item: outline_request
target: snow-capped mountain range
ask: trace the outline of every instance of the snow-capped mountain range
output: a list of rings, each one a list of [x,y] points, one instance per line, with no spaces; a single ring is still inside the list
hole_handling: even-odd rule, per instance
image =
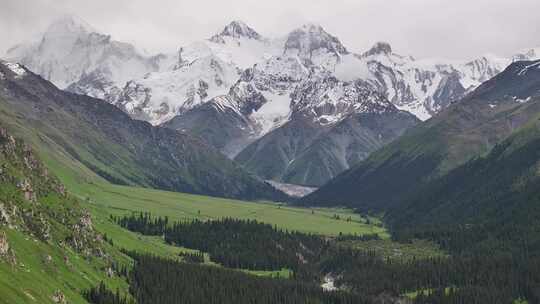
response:
[[[84,21],[74,16],[65,16],[51,23],[39,41],[15,46],[8,51],[6,59],[19,62],[62,88],[104,99],[119,106],[136,117],[158,125],[199,104],[209,101],[214,97],[227,94],[240,78],[245,69],[254,69],[254,81],[260,81],[261,77],[279,79],[278,87],[269,87],[262,90],[269,104],[274,102],[278,104],[261,107],[262,113],[253,113],[263,132],[269,130],[277,116],[286,116],[290,107],[284,106],[295,84],[309,74],[307,70],[316,67],[331,72],[338,80],[349,81],[360,79],[372,82],[396,107],[411,112],[424,121],[449,103],[499,72],[515,59],[533,59],[539,57],[540,49],[532,49],[521,52],[510,58],[501,58],[490,54],[471,61],[458,61],[426,59],[416,60],[410,56],[402,56],[394,53],[389,44],[381,42],[366,52],[352,53],[337,38],[328,33],[320,25],[308,24],[292,31],[286,36],[275,39],[266,38],[241,21],[233,21],[221,31],[209,38],[179,48],[178,53],[150,56],[140,53],[133,45],[112,40],[110,36],[100,33]],[[265,115],[269,107],[271,114]]]
[[[327,165],[324,170],[330,172],[323,178],[316,177],[318,184],[352,163],[404,131],[393,128],[383,136],[372,129],[358,133],[358,124],[344,123],[351,117],[363,114],[385,115],[389,113],[409,112],[421,120],[426,120],[501,71],[514,60],[534,59],[540,57],[540,48],[523,51],[508,59],[487,54],[471,61],[462,61],[439,59],[417,59],[395,53],[387,42],[379,42],[366,52],[355,52],[346,48],[338,38],[325,31],[320,25],[306,24],[282,37],[274,38],[265,37],[241,21],[234,21],[210,38],[179,47],[177,52],[150,56],[138,51],[135,46],[114,40],[76,17],[66,16],[50,25],[39,41],[15,46],[9,50],[6,57],[11,61],[20,63],[66,90],[103,99],[117,106],[135,118],[196,134],[233,157],[250,145],[261,146],[259,141],[282,128],[291,128],[296,120],[302,121],[301,125],[312,128],[311,139],[295,147],[295,151],[285,150],[281,162],[292,167],[304,149],[318,150],[310,145],[322,141],[321,136],[341,124],[340,134],[351,133],[342,129],[344,124],[357,131],[355,139],[342,140],[339,155],[333,155],[339,165]],[[369,148],[360,156],[352,156],[349,145],[366,147],[366,131],[370,135]],[[400,121],[394,125],[406,128],[415,122],[399,113]],[[268,177],[282,181],[287,168]],[[244,163],[250,159],[266,160],[244,153],[239,161]],[[299,182],[310,184],[307,172]]]

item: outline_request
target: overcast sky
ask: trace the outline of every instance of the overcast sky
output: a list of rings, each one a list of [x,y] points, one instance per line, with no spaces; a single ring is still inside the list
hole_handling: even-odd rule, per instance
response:
[[[395,52],[420,58],[427,57],[470,58],[486,53],[509,55],[523,48],[540,46],[540,0],[188,0],[0,0],[0,55],[16,43],[34,38],[55,18],[63,14],[74,14],[85,20],[99,30],[112,35],[113,39],[131,42],[151,52],[162,52],[175,50],[178,46],[209,37],[232,20],[242,20],[263,35],[274,37],[282,36],[302,24],[309,22],[321,24],[328,32],[337,36],[348,49],[355,52],[364,51],[377,41],[386,41],[391,44]]]

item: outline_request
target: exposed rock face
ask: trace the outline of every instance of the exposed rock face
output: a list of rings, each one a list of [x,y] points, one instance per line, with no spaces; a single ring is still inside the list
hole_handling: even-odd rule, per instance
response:
[[[10,247],[8,241],[6,233],[3,231],[1,231],[0,234],[0,257],[5,256],[7,256],[10,251]]]
[[[112,268],[111,267],[107,267],[106,272],[107,276],[110,278],[112,278],[114,276],[114,272]]]
[[[290,56],[295,55],[307,62],[317,65],[323,64],[326,69],[331,62],[328,57],[330,57],[337,62],[342,55],[348,54],[347,50],[341,43],[338,38],[326,32],[320,25],[312,24],[308,24],[291,32],[288,36],[284,46],[284,53]]]
[[[245,38],[257,40],[261,40],[262,36],[253,29],[241,21],[233,21],[225,27],[222,32],[211,37],[210,40],[217,43],[225,43],[224,36],[235,38]]]
[[[94,231],[90,214],[88,211],[84,211],[79,220],[77,224],[73,225],[73,232],[72,236],[70,240],[72,246],[77,250],[82,251],[88,255],[92,254],[91,249],[92,249],[92,245],[96,240],[96,235]]]
[[[6,206],[5,207],[4,203],[0,203],[0,225],[5,225],[10,226],[11,224],[11,218]]]
[[[9,242],[8,241],[7,235],[5,231],[0,231],[0,262],[3,260],[13,266],[17,264],[17,261],[16,256],[14,251],[10,246]]]
[[[54,303],[61,304],[67,304],[67,300],[64,294],[60,290],[56,290],[54,294],[51,297],[51,298]]]
[[[92,221],[90,213],[88,211],[84,211],[84,212],[80,219],[80,228],[88,231],[92,231],[93,229]]]
[[[392,104],[369,83],[359,80],[352,82],[344,82],[327,73],[315,73],[299,84],[291,95],[292,107],[289,121],[251,144],[234,158],[253,172],[265,178],[287,183],[311,186],[319,186],[357,162],[368,156],[371,152],[397,137],[418,121],[413,115],[399,110]]]
[[[361,55],[365,57],[366,57],[374,55],[382,55],[380,54],[388,55],[392,53],[392,49],[389,43],[385,42],[377,42],[371,49]]]
[[[30,180],[26,179],[24,181],[20,183],[20,187],[23,192],[24,196],[25,199],[32,202],[36,202],[36,196],[32,187]]]

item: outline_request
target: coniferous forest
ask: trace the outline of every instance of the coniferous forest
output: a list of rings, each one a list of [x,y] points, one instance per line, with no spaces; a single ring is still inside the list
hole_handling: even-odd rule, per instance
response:
[[[164,224],[166,219],[153,217],[149,214],[133,214],[114,220],[124,227],[143,233],[163,235],[168,243],[208,252],[212,261],[226,268],[191,264],[188,258],[185,263],[132,253],[128,253],[137,260],[134,269],[128,276],[137,303],[227,303],[227,299],[233,297],[236,303],[376,303],[387,300],[395,300],[409,293],[416,293],[413,303],[511,303],[517,299],[527,299],[532,303],[540,302],[540,258],[522,251],[518,254],[502,253],[487,254],[479,249],[472,251],[458,250],[459,246],[453,244],[454,254],[448,256],[419,259],[388,259],[373,251],[354,249],[343,245],[342,240],[351,240],[367,241],[379,238],[370,236],[364,238],[344,235],[331,239],[295,232],[282,231],[264,223],[231,219]],[[241,268],[259,270],[290,269],[294,272],[290,279],[262,279],[227,268]],[[328,292],[320,288],[322,278],[328,275],[333,276],[335,286],[348,292]],[[439,243],[445,245],[442,241],[459,243],[459,234],[440,233]],[[163,292],[163,286],[177,286],[175,291]],[[211,286],[203,291],[193,286]],[[406,243],[412,239],[403,238],[398,241]]]
[[[238,268],[256,270],[278,270],[284,268],[296,269],[302,263],[309,260],[313,260],[326,245],[326,241],[317,236],[280,230],[267,224],[263,224],[256,221],[247,221],[227,218],[214,221],[208,221],[178,222],[167,228],[168,219],[159,217],[153,218],[149,213],[143,214],[141,213],[115,219],[117,223],[126,229],[149,235],[163,235],[167,243],[198,250],[209,253],[211,260],[229,268]]]
[[[229,303],[233,304],[252,303],[270,304],[277,303],[289,304],[296,303],[327,303],[331,304],[362,303],[368,303],[366,299],[355,294],[344,292],[325,292],[316,285],[308,284],[298,280],[281,279],[256,277],[245,273],[213,266],[203,266],[176,262],[166,259],[148,256],[135,256],[136,265],[130,276],[130,286],[133,295],[139,304],[162,303],[223,304]]]

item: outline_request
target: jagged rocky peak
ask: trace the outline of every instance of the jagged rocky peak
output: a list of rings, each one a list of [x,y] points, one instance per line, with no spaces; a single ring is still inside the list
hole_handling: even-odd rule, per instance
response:
[[[225,43],[223,36],[224,37],[241,38],[245,38],[257,40],[261,40],[262,36],[253,29],[243,22],[238,20],[235,20],[228,24],[220,33],[215,35],[210,38],[211,41],[218,43]]]
[[[300,113],[306,114],[313,117],[314,121],[324,124],[335,123],[340,121],[352,113],[374,113],[393,112],[398,111],[396,107],[388,101],[386,97],[377,91],[376,87],[366,81],[358,80],[351,82],[344,82],[326,73],[322,73],[311,77],[311,79],[302,82],[291,95],[292,99],[292,107],[293,115]]]
[[[291,32],[287,37],[285,44],[285,52],[293,50],[297,50],[300,56],[311,57],[315,51],[319,51],[323,50],[338,55],[344,55],[349,53],[338,38],[325,31],[323,27],[317,24],[306,24]]]
[[[376,42],[373,47],[363,54],[364,57],[375,55],[382,55],[380,54],[387,55],[392,54],[392,49],[390,44],[386,42]]]

